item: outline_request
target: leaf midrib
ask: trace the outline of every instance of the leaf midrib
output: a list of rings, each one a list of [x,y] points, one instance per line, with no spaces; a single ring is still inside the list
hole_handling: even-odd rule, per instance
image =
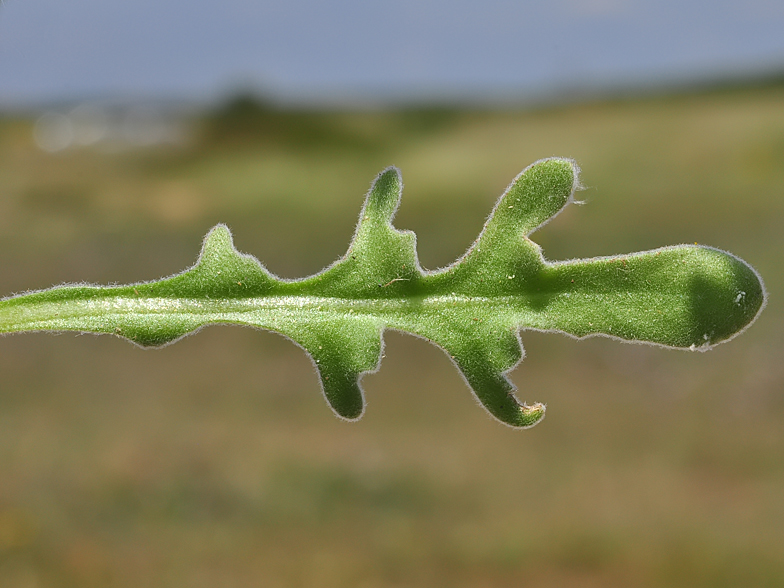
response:
[[[221,315],[251,314],[261,312],[314,311],[345,316],[355,312],[359,315],[380,317],[398,312],[407,314],[419,310],[430,312],[446,312],[456,307],[481,306],[480,317],[488,317],[488,309],[516,307],[519,312],[523,303],[527,312],[534,314],[543,311],[547,304],[535,309],[537,300],[548,298],[551,302],[565,295],[582,298],[600,298],[607,295],[587,292],[560,292],[556,294],[548,293],[529,293],[513,295],[481,296],[469,296],[458,294],[406,296],[385,298],[353,298],[306,295],[277,295],[225,299],[134,296],[116,296],[34,303],[23,306],[0,307],[0,332],[17,330],[24,325],[38,324],[40,328],[62,321],[84,318],[138,317],[163,316],[175,313],[179,316],[203,317],[208,320],[220,320]],[[680,298],[676,295],[658,292],[655,296],[660,304]]]

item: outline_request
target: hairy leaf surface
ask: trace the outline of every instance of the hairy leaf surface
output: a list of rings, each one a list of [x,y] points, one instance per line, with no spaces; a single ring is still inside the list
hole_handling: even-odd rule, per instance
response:
[[[517,176],[496,205],[477,240],[461,258],[446,268],[426,272],[419,266],[414,233],[395,229],[391,224],[401,196],[403,182],[396,168],[385,169],[376,179],[368,193],[353,240],[343,258],[316,275],[298,280],[282,280],[271,274],[255,258],[236,251],[228,227],[219,224],[207,234],[197,264],[182,273],[156,281],[125,286],[68,285],[0,300],[0,332],[41,331],[73,331],[115,334],[143,346],[163,346],[208,324],[238,324],[276,331],[294,340],[312,357],[320,376],[325,396],[335,413],[346,419],[359,419],[365,408],[360,378],[379,367],[384,329],[395,329],[424,337],[447,351],[478,399],[498,420],[515,427],[530,427],[544,418],[545,406],[520,404],[506,375],[522,358],[520,329],[556,331],[579,337],[602,335],[672,347],[704,350],[733,337],[749,325],[763,308],[767,294],[755,269],[731,254],[705,246],[681,245],[628,255],[550,263],[528,236],[569,204],[578,186],[578,167],[570,160],[553,158],[536,162]]]

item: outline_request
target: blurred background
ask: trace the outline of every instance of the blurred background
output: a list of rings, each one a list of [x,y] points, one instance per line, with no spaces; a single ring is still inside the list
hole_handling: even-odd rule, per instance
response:
[[[112,337],[29,334],[0,338],[0,586],[12,588],[59,587],[747,587],[784,586],[784,310],[779,293],[784,287],[784,5],[778,0],[744,2],[597,0],[450,2],[242,2],[5,0],[0,6],[0,297],[65,282],[126,283],[170,275],[194,263],[204,233],[219,221],[231,226],[237,246],[286,279],[311,275],[343,254],[370,181],[387,164],[401,167],[406,186],[396,226],[417,231],[421,264],[432,269],[454,261],[474,239],[496,199],[514,176],[532,161],[552,155],[574,157],[583,168],[585,206],[573,206],[534,236],[549,259],[606,255],[693,241],[729,250],[756,266],[771,292],[769,306],[747,334],[706,354],[523,332],[527,358],[512,374],[522,400],[548,403],[548,418],[533,430],[513,431],[488,418],[442,352],[420,339],[389,332],[381,371],[364,379],[369,409],[361,422],[337,421],[319,393],[317,378],[302,351],[278,335],[233,327],[212,327],[163,350],[145,351]]]

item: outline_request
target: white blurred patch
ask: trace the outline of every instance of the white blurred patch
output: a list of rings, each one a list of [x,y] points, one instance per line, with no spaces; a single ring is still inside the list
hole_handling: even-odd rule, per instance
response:
[[[70,119],[66,115],[54,112],[47,112],[36,120],[33,131],[34,140],[39,148],[48,152],[56,152],[67,148],[72,145],[74,138],[74,129]]]
[[[33,131],[35,143],[42,150],[52,153],[69,148],[97,146],[109,150],[150,147],[163,144],[180,144],[187,141],[188,133],[182,117],[165,112],[151,106],[121,106],[96,103],[88,103],[77,106],[67,113],[55,112],[47,112],[36,121]]]

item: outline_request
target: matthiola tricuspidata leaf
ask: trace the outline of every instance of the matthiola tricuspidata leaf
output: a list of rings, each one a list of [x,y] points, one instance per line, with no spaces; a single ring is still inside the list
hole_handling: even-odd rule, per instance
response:
[[[763,308],[766,296],[761,279],[751,266],[731,254],[706,246],[682,245],[611,257],[548,262],[529,235],[569,204],[578,186],[578,168],[571,160],[554,158],[536,162],[515,178],[498,202],[476,241],[461,258],[446,268],[425,272],[418,262],[413,232],[396,230],[391,224],[401,196],[402,182],[397,168],[386,169],[377,177],[367,195],[354,237],[345,256],[318,274],[299,280],[281,280],[266,270],[256,258],[236,251],[228,227],[219,224],[208,233],[196,264],[184,272],[161,280],[124,286],[68,285],[0,300],[0,332],[41,331],[73,331],[114,334],[146,347],[166,345],[209,324],[239,324],[275,331],[292,339],[309,353],[320,376],[325,398],[339,417],[358,420],[365,409],[360,377],[379,368],[385,329],[395,329],[424,337],[446,351],[482,405],[497,419],[513,427],[531,427],[544,417],[545,406],[518,402],[506,374],[523,358],[519,332],[525,329],[561,332],[577,337],[597,335],[670,347],[705,350],[736,335],[749,325]]]

